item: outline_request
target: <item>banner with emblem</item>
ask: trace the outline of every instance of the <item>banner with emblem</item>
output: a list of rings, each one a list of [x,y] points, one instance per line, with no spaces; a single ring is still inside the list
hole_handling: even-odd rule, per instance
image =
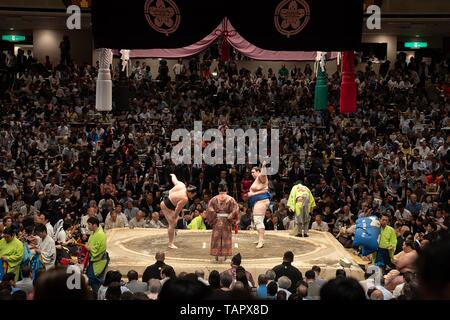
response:
[[[225,31],[220,34],[232,37],[234,32],[246,41],[259,49],[277,51],[341,51],[358,49],[361,42],[363,22],[363,0],[189,0],[132,0],[127,2],[106,0],[92,1],[92,18],[95,48],[130,49],[170,49],[187,47],[198,43],[207,37],[212,37],[215,30],[228,18],[228,24],[233,32]]]
[[[229,19],[231,24],[242,37],[257,47],[267,50],[314,51],[337,51],[354,50],[358,48],[361,42],[363,22],[363,0],[263,0],[236,1],[236,11],[230,12]]]
[[[92,4],[92,25],[95,48],[128,49],[178,48],[191,45],[205,38],[223,22],[225,1],[197,0],[134,0],[126,1],[94,0]]]

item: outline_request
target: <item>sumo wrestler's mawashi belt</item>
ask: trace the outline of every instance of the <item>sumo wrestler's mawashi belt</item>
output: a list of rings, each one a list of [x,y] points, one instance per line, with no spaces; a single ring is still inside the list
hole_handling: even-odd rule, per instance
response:
[[[253,196],[248,199],[248,202],[249,208],[253,208],[256,203],[256,202],[269,199],[270,201],[271,196],[272,195],[268,192],[265,193]]]

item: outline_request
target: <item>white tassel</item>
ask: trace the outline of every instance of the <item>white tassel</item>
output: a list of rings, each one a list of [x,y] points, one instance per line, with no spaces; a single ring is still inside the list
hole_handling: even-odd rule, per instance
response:
[[[96,110],[108,112],[112,110],[112,85],[110,67],[112,63],[113,54],[111,49],[102,48],[100,54],[100,63],[97,81],[96,94]]]
[[[325,72],[326,56],[327,53],[326,52],[318,51],[317,50],[316,61],[320,65],[322,72]]]
[[[326,55],[327,54],[326,52],[318,51],[316,53],[316,57],[315,62],[316,60],[314,67],[315,76],[317,77],[318,75],[318,69],[319,65],[323,73],[324,71],[325,73]]]
[[[323,73],[324,71],[325,73],[326,59],[327,52],[322,52],[320,63],[320,65]]]
[[[122,67],[122,71],[126,71],[125,70],[128,65],[128,61],[130,60],[130,50],[124,49],[123,49],[119,52],[121,53]]]

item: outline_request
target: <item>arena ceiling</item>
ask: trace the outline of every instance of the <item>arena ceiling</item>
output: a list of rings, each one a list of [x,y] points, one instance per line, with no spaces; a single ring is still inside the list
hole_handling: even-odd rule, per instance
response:
[[[450,36],[450,13],[442,13],[419,14],[397,14],[395,13],[383,14],[382,21],[382,30],[377,30],[371,31],[365,28],[362,30],[366,34],[381,34],[403,36],[409,37],[418,34],[422,37],[446,37]],[[67,27],[65,22],[67,17],[64,7],[54,8],[44,10],[36,8],[29,8],[21,10],[16,7],[0,6],[0,33],[10,32],[12,27],[15,32],[25,33],[31,35],[33,30],[38,29],[64,30]],[[91,27],[90,13],[84,12],[82,15],[82,28],[88,31]]]

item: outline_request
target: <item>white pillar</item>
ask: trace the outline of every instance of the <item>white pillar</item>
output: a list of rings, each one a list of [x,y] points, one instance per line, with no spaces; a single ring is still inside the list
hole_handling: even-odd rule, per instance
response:
[[[105,111],[107,112],[112,110],[112,82],[111,77],[110,66],[112,62],[113,54],[111,49],[102,48],[100,50],[99,65],[99,69],[97,81],[96,94],[96,111]]]

